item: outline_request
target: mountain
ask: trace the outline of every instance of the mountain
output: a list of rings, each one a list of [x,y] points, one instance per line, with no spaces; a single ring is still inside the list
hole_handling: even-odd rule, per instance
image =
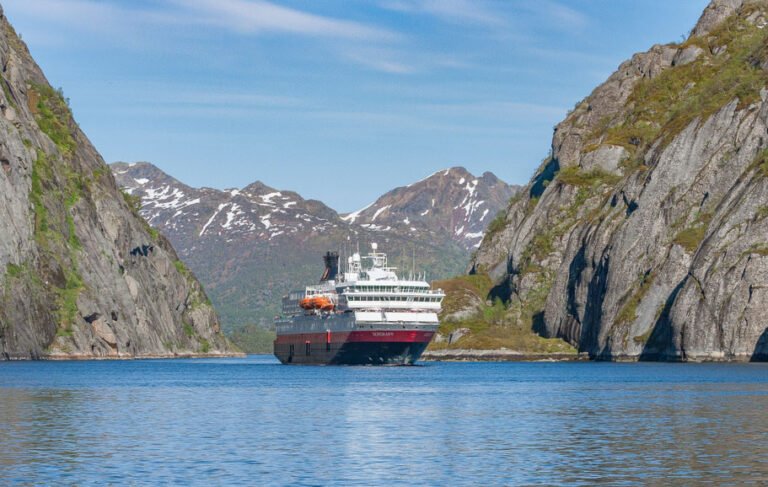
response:
[[[345,221],[358,224],[366,228],[392,228],[402,232],[428,231],[451,239],[468,250],[478,247],[481,242],[487,226],[499,210],[505,206],[518,187],[508,185],[487,171],[478,179],[461,166],[440,171],[413,184],[395,189],[383,195],[370,205],[342,217]]]
[[[768,285],[768,48],[768,1],[715,0],[707,7],[688,39],[680,44],[657,45],[625,62],[556,126],[549,157],[526,186],[492,225],[472,262],[471,272],[490,275],[493,285],[490,296],[505,300],[508,322],[530,327],[547,337],[561,337],[592,358],[620,360],[768,360]]]
[[[123,196],[107,166],[77,125],[61,90],[53,90],[0,9],[0,86],[0,275],[0,357],[7,359],[33,358],[156,357],[230,353],[230,346],[220,331],[218,319],[202,287],[176,255],[169,242],[148,226]]]
[[[227,325],[241,325],[256,321],[267,326],[279,309],[281,296],[290,290],[317,281],[322,271],[321,255],[328,250],[351,251],[353,246],[377,242],[389,255],[391,264],[407,269],[413,266],[428,270],[431,278],[445,277],[461,273],[485,226],[508,201],[515,190],[488,172],[478,179],[461,167],[443,170],[415,184],[396,189],[382,196],[369,208],[343,216],[317,200],[306,200],[294,192],[274,189],[258,181],[241,189],[222,190],[189,187],[148,163],[115,163],[111,166],[118,183],[130,194],[141,199],[141,213],[151,225],[166,235],[178,250],[181,257],[201,279]]]

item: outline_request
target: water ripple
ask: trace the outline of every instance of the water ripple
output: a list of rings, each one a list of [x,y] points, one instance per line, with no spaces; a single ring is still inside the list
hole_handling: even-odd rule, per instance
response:
[[[722,365],[558,363],[552,364],[474,364],[440,363],[408,368],[278,366],[269,358],[118,362],[74,362],[0,363],[0,483],[20,484],[351,485],[546,485],[738,483],[761,485],[768,481],[768,367],[760,364]]]

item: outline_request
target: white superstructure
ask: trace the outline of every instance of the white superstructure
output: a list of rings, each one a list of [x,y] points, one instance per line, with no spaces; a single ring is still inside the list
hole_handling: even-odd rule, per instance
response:
[[[388,266],[386,254],[378,251],[377,245],[373,243],[371,252],[367,255],[361,255],[358,251],[348,257],[345,268],[340,272],[332,271],[328,277],[333,277],[316,285],[307,286],[304,290],[293,292],[283,300],[283,316],[288,317],[304,314],[328,314],[353,313],[357,322],[393,322],[438,323],[438,316],[445,293],[441,289],[433,290],[422,275],[413,275],[406,279],[399,277],[396,268]],[[302,306],[302,302],[308,303],[312,297],[330,300],[333,306],[322,309],[318,306]]]

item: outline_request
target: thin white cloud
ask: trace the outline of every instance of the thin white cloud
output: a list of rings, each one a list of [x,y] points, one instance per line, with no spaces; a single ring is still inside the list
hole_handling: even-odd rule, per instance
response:
[[[52,22],[74,28],[80,28],[92,31],[100,31],[107,30],[126,12],[114,4],[84,0],[37,0],[33,1],[25,0],[4,0],[3,3],[6,11],[14,15],[23,15],[33,17],[39,22]]]
[[[397,58],[402,56],[390,49],[355,47],[342,49],[341,53],[344,58],[354,63],[380,72],[392,74],[410,74],[417,71],[416,67]]]
[[[432,113],[438,114],[471,115],[489,117],[500,117],[521,116],[542,118],[546,119],[564,116],[566,112],[565,108],[557,106],[525,102],[503,101],[481,101],[479,102],[457,103],[440,103],[424,104],[414,107],[416,109],[422,108]]]
[[[579,31],[587,27],[589,23],[589,18],[582,13],[572,8],[552,0],[539,0],[536,2],[521,2],[520,8],[526,10],[532,14],[546,19],[548,25],[555,27],[560,30],[574,30]]]
[[[480,0],[382,0],[378,6],[387,10],[410,14],[428,15],[446,22],[462,24],[470,23],[493,28],[497,31],[501,28],[505,29],[507,35],[523,36],[523,31],[528,31],[533,26],[542,26],[559,30],[581,31],[589,25],[589,18],[577,10],[553,0],[546,0],[490,3]]]
[[[505,23],[501,17],[483,5],[480,1],[458,0],[388,0],[380,4],[384,9],[406,13],[424,14],[433,16],[449,22],[460,23],[468,22],[492,26],[499,26]]]
[[[361,23],[317,15],[259,0],[173,0],[174,4],[187,11],[195,14],[198,21],[218,26],[235,31],[245,33],[282,32],[314,36],[348,39],[380,40],[392,40],[398,37],[396,33],[383,29],[369,26]]]
[[[58,24],[64,27],[94,31],[130,30],[130,26],[159,25],[211,25],[241,34],[280,33],[330,38],[376,41],[392,41],[401,38],[396,32],[361,23],[308,13],[261,0],[167,0],[149,7],[127,7],[110,2],[91,0],[4,0],[5,9],[15,15],[25,15],[40,21]]]
[[[143,96],[139,101],[152,104],[171,105],[205,106],[212,105],[218,106],[259,107],[291,108],[306,105],[301,99],[295,97],[244,92],[240,91],[218,91],[214,89],[202,89],[198,88],[188,89],[181,89],[177,86],[168,85],[159,91],[153,91],[157,95]]]

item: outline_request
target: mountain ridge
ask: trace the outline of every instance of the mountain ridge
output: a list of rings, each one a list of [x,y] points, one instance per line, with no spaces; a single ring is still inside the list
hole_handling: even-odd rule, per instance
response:
[[[490,174],[481,181],[462,168],[443,170],[416,183],[389,191],[376,200],[396,203],[392,215],[364,216],[357,223],[317,200],[305,199],[295,192],[275,189],[260,181],[235,189],[193,188],[170,176],[154,165],[143,163],[113,163],[111,167],[119,184],[129,193],[142,199],[142,215],[171,239],[181,256],[202,279],[227,323],[247,324],[249,316],[267,326],[277,311],[281,295],[296,286],[302,286],[317,279],[322,268],[319,256],[326,251],[377,241],[389,255],[392,264],[411,263],[414,255],[428,265],[433,277],[445,277],[459,273],[464,269],[470,252],[479,241],[454,232],[457,221],[450,221],[454,212],[475,232],[483,228],[516,190]],[[423,211],[420,206],[412,207],[413,193],[436,200],[449,208],[433,218],[447,219],[445,223],[433,224],[429,220],[411,216],[413,222],[404,223],[403,219]],[[487,199],[484,218],[453,208],[467,198],[466,184],[470,178]],[[378,211],[375,201],[370,207],[371,215]],[[426,180],[430,187],[418,186]]]

